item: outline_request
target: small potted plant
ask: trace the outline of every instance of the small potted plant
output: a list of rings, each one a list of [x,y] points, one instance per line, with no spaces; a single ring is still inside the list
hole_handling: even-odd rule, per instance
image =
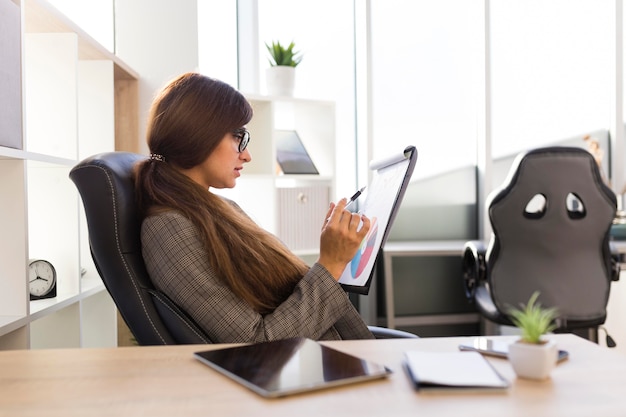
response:
[[[556,328],[555,320],[557,316],[557,310],[553,308],[543,308],[537,301],[540,292],[534,292],[526,305],[522,305],[520,310],[513,308],[508,311],[514,325],[521,330],[521,337],[509,346],[508,358],[514,370],[519,377],[531,379],[547,379],[557,362],[558,350],[555,341],[548,339],[545,335]]]
[[[295,84],[295,69],[300,63],[302,59],[301,52],[294,51],[295,45],[293,41],[286,47],[277,41],[275,41],[270,44],[265,44],[270,56],[269,60],[270,66],[267,70],[266,74],[267,80],[267,90],[270,95],[287,96],[292,96]]]

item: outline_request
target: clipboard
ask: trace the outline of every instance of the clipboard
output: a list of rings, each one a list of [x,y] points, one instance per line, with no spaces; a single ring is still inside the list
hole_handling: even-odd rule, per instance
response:
[[[372,161],[369,168],[373,173],[372,182],[367,186],[366,197],[359,211],[367,216],[371,222],[370,230],[362,242],[359,249],[354,257],[345,268],[339,281],[345,291],[368,295],[375,268],[375,264],[388,237],[392,225],[402,201],[417,161],[417,149],[413,146],[408,146],[402,152],[383,159]]]

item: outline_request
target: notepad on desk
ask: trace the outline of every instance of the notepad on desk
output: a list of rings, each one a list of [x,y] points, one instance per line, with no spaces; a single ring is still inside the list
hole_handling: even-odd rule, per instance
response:
[[[501,376],[482,355],[476,352],[437,352],[405,351],[406,360],[405,364],[410,377],[418,390],[442,390],[446,391],[455,390],[492,390],[503,391],[509,387],[508,381]]]

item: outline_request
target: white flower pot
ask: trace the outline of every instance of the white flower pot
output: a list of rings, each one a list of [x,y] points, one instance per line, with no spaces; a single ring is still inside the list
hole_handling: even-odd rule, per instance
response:
[[[293,93],[295,85],[295,67],[285,66],[272,66],[266,70],[266,85],[268,94],[276,96],[293,96]]]
[[[558,350],[555,340],[547,340],[542,344],[531,344],[517,341],[509,345],[508,358],[514,370],[518,377],[530,379],[541,380],[548,378],[558,359]]]

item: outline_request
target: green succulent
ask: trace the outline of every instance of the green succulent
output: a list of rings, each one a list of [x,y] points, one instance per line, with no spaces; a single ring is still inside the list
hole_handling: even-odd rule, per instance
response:
[[[554,320],[557,318],[557,308],[543,308],[540,304],[536,302],[540,292],[535,291],[531,296],[528,302],[525,306],[521,304],[521,309],[510,308],[509,312],[513,324],[520,329],[522,333],[521,340],[528,343],[532,343],[536,344],[541,343],[541,336],[555,329],[556,325]]]
[[[268,50],[270,54],[271,59],[269,61],[271,66],[286,66],[295,67],[301,62],[302,58],[299,51],[293,52],[294,42],[291,42],[288,47],[282,46],[279,41],[275,41],[277,42],[272,42],[271,46],[266,43],[265,45]]]

